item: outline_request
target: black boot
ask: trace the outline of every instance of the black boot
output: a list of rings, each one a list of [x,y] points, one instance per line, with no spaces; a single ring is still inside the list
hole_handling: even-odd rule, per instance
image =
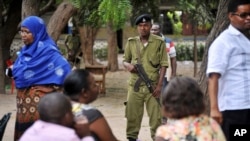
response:
[[[130,137],[128,137],[128,141],[135,141],[137,140]]]

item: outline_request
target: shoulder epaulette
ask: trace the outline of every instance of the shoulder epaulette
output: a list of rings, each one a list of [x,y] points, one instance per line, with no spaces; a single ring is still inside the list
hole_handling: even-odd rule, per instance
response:
[[[136,37],[129,37],[128,40],[134,40],[138,39],[137,35]]]

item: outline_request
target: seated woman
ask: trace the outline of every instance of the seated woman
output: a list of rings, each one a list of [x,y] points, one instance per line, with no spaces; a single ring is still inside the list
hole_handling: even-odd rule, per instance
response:
[[[205,140],[212,141],[226,141],[225,137],[219,125],[216,121],[204,114],[205,107],[204,100],[204,96],[196,81],[190,78],[186,77],[176,77],[171,80],[163,93],[162,100],[162,107],[163,115],[168,119],[166,124],[164,124],[158,127],[155,140],[158,141],[165,141],[169,140],[174,141],[178,141],[182,140],[189,141],[201,141]]]
[[[90,130],[97,141],[117,141],[116,137],[113,135],[112,131],[107,122],[105,118],[99,110],[94,108],[89,105],[88,104],[94,101],[97,97],[99,92],[99,88],[96,84],[93,75],[87,71],[83,69],[77,69],[73,71],[66,77],[66,78],[63,85],[64,91],[64,93],[68,96],[69,96],[72,101],[72,102],[73,111],[76,117],[78,114],[82,114],[86,116],[89,123]]]

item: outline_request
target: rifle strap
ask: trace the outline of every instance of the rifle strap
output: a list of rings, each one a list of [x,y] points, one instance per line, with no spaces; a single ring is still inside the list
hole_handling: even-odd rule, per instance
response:
[[[138,59],[137,57],[137,63],[140,64],[141,64],[141,58],[140,49],[139,40],[140,39],[136,40],[136,45],[137,55]],[[140,91],[139,90],[140,85],[143,81],[141,77],[138,77],[138,78],[135,83],[134,87],[134,91],[136,92]]]
[[[137,58],[137,63],[140,64],[141,64],[141,60],[140,47],[139,40],[140,39],[136,40],[136,44],[137,54],[138,60]]]

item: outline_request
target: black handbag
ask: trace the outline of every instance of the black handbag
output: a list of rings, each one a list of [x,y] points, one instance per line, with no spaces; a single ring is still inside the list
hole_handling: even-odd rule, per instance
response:
[[[3,136],[8,122],[11,116],[11,113],[8,113],[4,115],[0,121],[0,141],[2,141]]]

